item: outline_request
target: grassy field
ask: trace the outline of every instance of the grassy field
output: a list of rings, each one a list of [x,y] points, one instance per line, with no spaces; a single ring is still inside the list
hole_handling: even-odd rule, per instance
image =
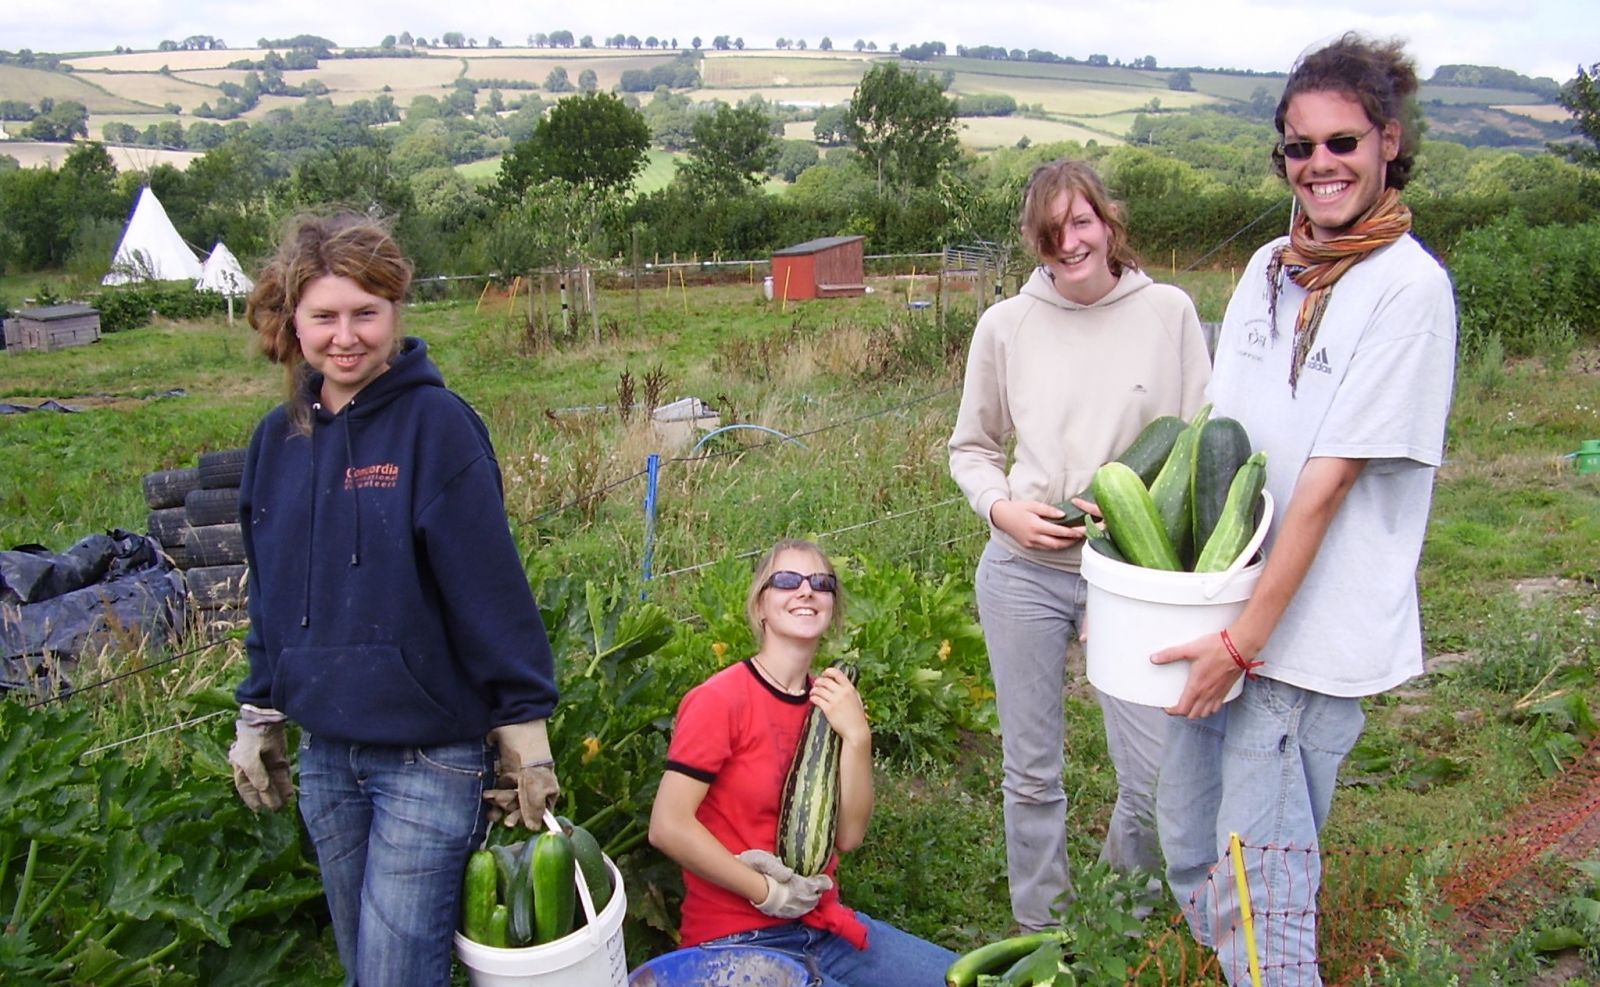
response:
[[[602,293],[598,341],[583,318],[573,333],[530,331],[495,305],[475,312],[475,289],[466,300],[412,305],[406,327],[426,337],[448,381],[484,415],[506,474],[508,507],[534,579],[565,573],[636,585],[644,542],[641,471],[650,452],[663,454],[651,599],[689,623],[708,584],[703,565],[738,558],[784,533],[812,535],[840,557],[905,565],[929,584],[948,575],[966,595],[984,532],[948,479],[944,446],[955,413],[962,341],[974,315],[970,293],[953,292],[947,325],[904,308],[904,282],[875,280],[871,296],[782,306],[762,301],[757,284]],[[1403,868],[1488,838],[1545,782],[1533,755],[1557,727],[1524,711],[1556,690],[1594,703],[1597,606],[1592,583],[1600,536],[1600,476],[1576,477],[1559,457],[1600,432],[1600,350],[1590,345],[1556,358],[1463,367],[1420,576],[1429,657],[1460,656],[1397,693],[1369,701],[1366,739],[1347,769],[1324,839],[1329,848],[1390,848]],[[143,527],[142,473],[193,464],[200,451],[238,446],[278,394],[278,373],[251,354],[246,332],[214,322],[162,323],[59,353],[5,353],[0,399],[32,403],[53,396],[83,413],[0,416],[0,540],[63,548],[89,531]],[[996,740],[982,731],[962,739],[962,756],[912,770],[890,759],[880,764],[878,807],[869,841],[840,872],[855,906],[960,949],[1007,932]],[[1114,792],[1096,705],[1079,680],[1063,699],[1068,728],[1069,853],[1080,875],[1090,875]],[[798,439],[782,443],[750,432],[725,434],[703,459],[614,410],[622,377],[657,379],[661,401],[698,395],[717,407],[724,420],[760,424]],[[1328,914],[1329,942],[1341,944],[1397,907],[1393,890],[1341,856],[1329,865],[1330,894],[1355,896]],[[1482,966],[1502,971],[1504,983],[1529,983],[1527,942],[1557,914],[1553,903],[1525,930],[1471,943]],[[1225,272],[1181,276],[1206,320],[1218,319],[1231,285]],[[1447,947],[1467,948],[1447,926],[1426,924],[1430,976],[1407,984],[1445,984]],[[236,649],[195,677],[232,682],[240,672]],[[181,691],[144,714],[169,723],[186,702]],[[1541,681],[1556,666],[1589,675]],[[1600,967],[1579,965],[1579,982],[1594,982]],[[1168,969],[1167,983],[1204,983]],[[121,734],[138,730],[122,713]]]
[[[1119,145],[1123,143],[1117,128],[1107,126],[1102,129],[1097,121],[1092,121],[1088,127],[1065,121],[1008,116],[1004,117],[963,117],[958,120],[958,135],[962,145],[981,151],[1014,146],[1024,137],[1034,144],[1073,140],[1084,144],[1092,140],[1104,145]]]
[[[105,145],[106,149],[118,169],[124,171],[142,171],[160,163],[168,163],[181,169],[200,156],[203,152],[159,150],[151,148]],[[0,146],[0,153],[13,157],[24,167],[57,167],[62,164],[73,148],[70,144],[10,141]],[[170,118],[159,115],[145,120],[144,124]],[[138,123],[138,117],[120,117],[132,123]]]
[[[91,112],[137,112],[154,108],[127,97],[109,92],[89,80],[62,73],[45,71],[0,64],[0,98],[19,100],[35,104],[44,97],[58,101],[73,100],[81,103]]]
[[[830,53],[796,53],[791,56],[776,52],[725,55],[705,60],[700,71],[706,87],[725,89],[748,89],[757,90],[770,87],[842,85],[853,88],[872,63],[867,59]]]
[[[215,102],[222,93],[215,86],[176,74],[117,72],[85,73],[83,77],[127,99],[157,107],[161,107],[170,102],[178,105],[188,112],[204,102]],[[104,111],[96,111],[94,115],[99,118]]]

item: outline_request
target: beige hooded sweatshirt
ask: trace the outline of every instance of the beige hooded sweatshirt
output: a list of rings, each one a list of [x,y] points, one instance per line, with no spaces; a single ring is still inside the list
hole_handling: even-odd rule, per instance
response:
[[[1176,286],[1156,283],[1140,271],[1126,270],[1106,297],[1084,306],[1061,297],[1043,266],[1035,271],[1018,295],[994,305],[981,316],[970,347],[958,417],[949,442],[951,474],[978,515],[989,523],[991,507],[1000,499],[1034,500],[1057,505],[1087,487],[1094,471],[1126,448],[1149,421],[1164,414],[1189,418],[1203,403],[1211,362],[1196,311],[1188,295]],[[1061,550],[1027,550],[991,524],[992,535],[1018,556],[1055,568],[1077,571],[1082,542]]]

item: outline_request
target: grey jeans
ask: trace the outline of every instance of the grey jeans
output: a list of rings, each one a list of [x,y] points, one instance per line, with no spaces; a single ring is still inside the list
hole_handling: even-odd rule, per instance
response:
[[[981,556],[976,579],[977,600],[995,685],[1002,733],[1004,814],[1010,891],[1014,919],[1025,929],[1044,929],[1058,924],[1051,911],[1058,898],[1071,892],[1065,825],[1067,799],[1063,783],[1065,734],[1063,704],[1068,646],[1079,634],[1087,590],[1079,574],[1047,567],[1019,557],[993,538]],[[1108,748],[1117,777],[1118,792],[1100,859],[1118,870],[1162,872],[1155,826],[1155,791],[1169,717],[1161,709],[1120,700],[1096,691],[1103,714]]]

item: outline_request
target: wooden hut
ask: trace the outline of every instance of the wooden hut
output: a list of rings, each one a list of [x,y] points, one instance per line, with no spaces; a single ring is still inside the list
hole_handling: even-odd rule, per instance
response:
[[[100,338],[99,311],[86,305],[65,304],[40,308],[20,310],[4,326],[5,349],[36,350],[54,350],[92,343]]]
[[[787,300],[856,296],[865,294],[864,269],[864,236],[856,235],[819,238],[775,251],[772,257],[773,298]]]

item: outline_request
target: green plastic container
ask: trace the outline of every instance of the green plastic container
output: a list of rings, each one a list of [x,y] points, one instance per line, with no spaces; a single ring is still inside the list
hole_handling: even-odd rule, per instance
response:
[[[1591,439],[1582,441],[1579,449],[1571,455],[1574,460],[1576,472],[1580,474],[1595,473],[1600,473],[1600,439]]]

